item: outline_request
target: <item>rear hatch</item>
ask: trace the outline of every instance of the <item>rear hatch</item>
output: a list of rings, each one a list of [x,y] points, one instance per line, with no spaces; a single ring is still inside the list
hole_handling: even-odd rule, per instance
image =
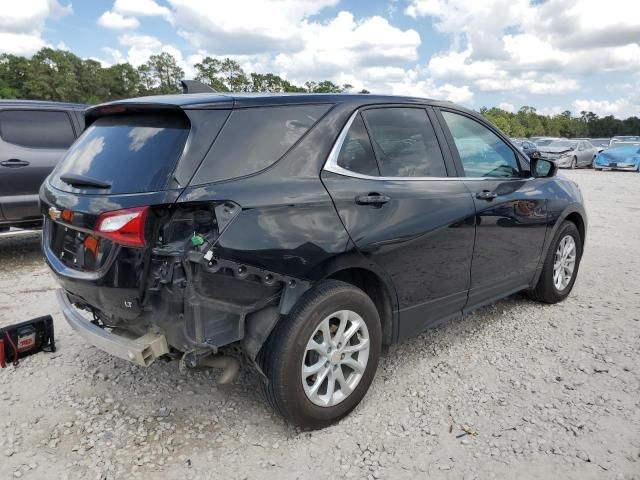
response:
[[[100,308],[104,306],[120,306],[110,313],[124,318],[137,316],[149,260],[150,241],[158,236],[156,217],[170,214],[171,207],[184,189],[228,116],[229,110],[182,110],[176,106],[150,105],[112,105],[95,109],[87,115],[88,128],[71,147],[41,189],[41,206],[45,219],[43,242],[45,257],[66,290],[79,301]],[[206,114],[206,128],[197,128],[201,123]]]

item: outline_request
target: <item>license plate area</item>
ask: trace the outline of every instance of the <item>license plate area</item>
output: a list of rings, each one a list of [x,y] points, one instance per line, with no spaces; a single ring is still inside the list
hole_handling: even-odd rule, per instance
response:
[[[112,242],[103,238],[97,237],[89,232],[77,230],[67,225],[49,220],[47,219],[51,233],[49,246],[54,255],[66,266],[76,270],[90,272],[98,270],[104,265],[113,246]]]

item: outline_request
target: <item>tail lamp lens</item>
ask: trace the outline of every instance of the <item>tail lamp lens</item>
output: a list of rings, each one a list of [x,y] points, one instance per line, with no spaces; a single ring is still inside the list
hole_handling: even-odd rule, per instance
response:
[[[125,209],[116,211],[106,212],[100,215],[96,223],[95,230],[98,235],[105,237],[121,245],[133,247],[144,247],[146,243],[145,240],[145,228],[147,213],[150,207],[137,207],[135,208]]]

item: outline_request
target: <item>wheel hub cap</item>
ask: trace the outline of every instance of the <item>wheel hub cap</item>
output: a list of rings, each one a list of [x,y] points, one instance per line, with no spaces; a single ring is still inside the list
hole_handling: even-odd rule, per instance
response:
[[[574,273],[576,262],[576,255],[577,251],[574,238],[570,235],[566,235],[559,243],[554,256],[553,279],[554,285],[557,290],[561,291],[568,287],[572,279]]]
[[[327,407],[333,406],[345,400],[356,388],[365,372],[369,356],[369,333],[365,322],[357,313],[349,310],[342,310],[329,315],[321,321],[307,342],[301,368],[301,378],[304,391],[311,402],[318,406]]]

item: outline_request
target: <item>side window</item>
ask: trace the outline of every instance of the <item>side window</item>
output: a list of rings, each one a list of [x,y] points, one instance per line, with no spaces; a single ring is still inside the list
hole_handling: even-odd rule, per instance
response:
[[[66,149],[73,143],[75,137],[70,117],[67,113],[60,111],[7,110],[0,112],[0,135],[5,142],[25,147],[32,148]]]
[[[490,130],[478,122],[462,115],[445,111],[441,112],[452,135],[467,177],[519,177],[519,165],[515,154],[509,146]]]
[[[236,178],[258,172],[277,162],[302,136],[306,134],[329,109],[332,105],[318,104],[316,105],[304,105],[257,107],[233,110],[210,150],[195,175],[192,184],[197,185]]]
[[[359,113],[354,120],[346,136],[338,157],[337,162],[338,166],[353,172],[371,176],[378,176],[379,172],[377,163],[365,125]]]
[[[398,107],[367,110],[363,112],[378,160],[381,175],[387,177],[443,177],[447,176],[444,160],[433,128],[424,109]]]

